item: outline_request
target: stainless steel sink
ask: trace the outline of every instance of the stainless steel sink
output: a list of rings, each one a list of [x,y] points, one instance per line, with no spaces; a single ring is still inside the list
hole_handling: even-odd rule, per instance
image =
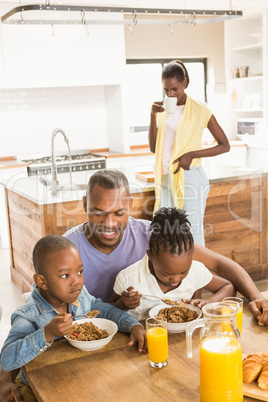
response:
[[[57,188],[57,192],[62,191],[62,192],[67,191],[85,191],[87,188],[87,184],[76,184],[74,183],[72,184],[58,185]]]
[[[87,188],[87,184],[78,184],[72,183],[74,184],[67,184],[60,186],[57,187],[57,191],[85,191]]]
[[[56,192],[75,191],[85,191],[87,188],[87,184],[83,183],[84,184],[71,183],[67,183],[62,185],[57,185],[56,190],[58,191]],[[51,181],[48,181],[41,176],[39,178],[39,182],[46,186],[47,190],[50,191],[51,191],[52,187]]]

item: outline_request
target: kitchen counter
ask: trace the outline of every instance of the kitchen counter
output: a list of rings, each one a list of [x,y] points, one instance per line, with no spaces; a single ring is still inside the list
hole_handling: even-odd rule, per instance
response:
[[[267,279],[268,272],[268,170],[264,171],[238,167],[217,165],[207,169],[210,185],[204,220],[205,240],[207,247],[235,261],[244,267],[254,280]],[[47,186],[42,185],[36,175],[28,177],[17,175],[7,181],[2,179],[1,183],[5,186],[11,246],[11,276],[12,280],[22,292],[31,290],[34,270],[32,264],[32,251],[35,244],[41,237],[50,234],[62,234],[71,227],[87,221],[87,216],[83,208],[82,198],[85,194],[85,189],[90,173],[73,173],[74,190],[65,189],[53,197]],[[149,183],[136,179],[136,171],[146,171],[141,168],[120,168],[129,179],[131,194],[134,200],[131,215],[136,218],[151,219],[155,200],[154,191],[154,183]],[[61,185],[68,186],[69,174],[60,174],[58,177]],[[152,170],[152,166],[147,166],[148,170]]]
[[[126,153],[122,153],[113,151],[111,151],[107,148],[108,149],[93,149],[89,150],[90,153],[98,155],[104,156],[107,158],[114,158],[127,157],[140,156],[153,155],[149,148],[149,145],[143,145],[139,146],[131,146],[130,148],[130,152]],[[231,148],[232,147],[246,147],[247,145],[244,141],[238,140],[232,140],[234,141],[230,141]],[[204,141],[202,144],[203,148],[207,148],[217,145],[216,141]]]
[[[84,172],[72,173],[73,187],[73,191],[70,190],[70,177],[68,173],[58,175],[59,184],[63,186],[62,191],[59,191],[57,195],[51,195],[50,185],[46,186],[39,181],[39,176],[32,176],[22,177],[17,175],[7,181],[0,179],[0,183],[8,189],[39,205],[50,204],[81,200],[85,192],[85,188],[92,173]],[[209,166],[203,166],[209,179],[210,184],[228,181],[241,180],[256,177],[268,175],[268,167],[266,171],[247,168],[242,168],[235,166],[223,165]],[[154,191],[154,183],[148,183],[142,180],[136,178],[136,172],[144,170],[137,167],[119,168],[127,177],[129,181],[131,193],[140,193],[148,191]],[[147,171],[153,171],[153,166],[149,166]],[[45,176],[46,180],[50,181],[50,176]]]
[[[12,157],[0,157],[0,169],[11,169],[16,168],[27,167],[28,165],[28,164],[22,161],[17,160],[15,156],[10,156]]]
[[[130,147],[130,152],[126,153],[123,154],[119,152],[111,151],[108,149],[90,150],[90,153],[102,156],[104,156],[107,158],[114,158],[125,157],[142,156],[153,155],[149,148],[149,145],[146,145],[142,146],[138,146]]]

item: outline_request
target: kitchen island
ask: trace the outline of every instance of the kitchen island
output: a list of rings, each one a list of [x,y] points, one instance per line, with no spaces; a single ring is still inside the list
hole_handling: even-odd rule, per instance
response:
[[[267,279],[268,271],[268,220],[267,216],[268,204],[268,172],[259,171],[231,166],[212,166],[207,171],[210,183],[210,190],[207,202],[204,225],[206,245],[209,249],[216,251],[241,264],[254,280]],[[34,271],[32,263],[32,251],[35,244],[41,237],[50,234],[62,234],[71,227],[87,221],[87,216],[83,208],[82,199],[89,176],[78,173],[73,175],[74,186],[71,191],[68,182],[68,175],[60,175],[59,178],[62,188],[56,196],[52,196],[48,186],[41,183],[38,176],[24,177],[16,177],[15,181],[1,182],[5,187],[9,223],[11,252],[11,274],[12,280],[21,291],[25,292],[32,289],[32,278]],[[136,179],[135,168],[121,168],[129,180],[131,193],[134,199],[131,215],[136,218],[151,219],[154,202],[154,183],[149,183]]]

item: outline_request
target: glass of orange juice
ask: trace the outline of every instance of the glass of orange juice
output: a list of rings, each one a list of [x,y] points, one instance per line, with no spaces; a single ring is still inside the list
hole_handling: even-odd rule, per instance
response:
[[[243,308],[243,301],[241,298],[237,297],[226,297],[222,300],[230,304],[234,304],[238,305],[238,310],[236,314],[237,326],[240,332],[241,335],[242,333],[242,326]]]
[[[166,366],[168,362],[168,347],[167,324],[167,319],[160,317],[151,317],[146,319],[146,328],[148,348],[149,360],[149,364],[153,367],[157,368],[161,368]]]

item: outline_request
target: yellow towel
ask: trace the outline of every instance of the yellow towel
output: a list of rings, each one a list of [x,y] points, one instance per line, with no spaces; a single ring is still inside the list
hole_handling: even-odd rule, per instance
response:
[[[201,143],[203,131],[207,126],[212,114],[206,104],[201,102],[196,101],[187,96],[185,106],[177,127],[174,145],[169,165],[171,188],[174,205],[181,209],[183,208],[184,200],[184,170],[180,169],[178,173],[173,174],[178,164],[173,165],[173,161],[185,153],[202,149],[202,143]],[[161,185],[162,157],[164,144],[165,128],[167,113],[165,112],[159,114],[157,135],[155,155],[155,202],[154,211],[158,210],[160,203],[160,189]],[[201,163],[200,159],[193,159],[191,166],[200,166]]]

